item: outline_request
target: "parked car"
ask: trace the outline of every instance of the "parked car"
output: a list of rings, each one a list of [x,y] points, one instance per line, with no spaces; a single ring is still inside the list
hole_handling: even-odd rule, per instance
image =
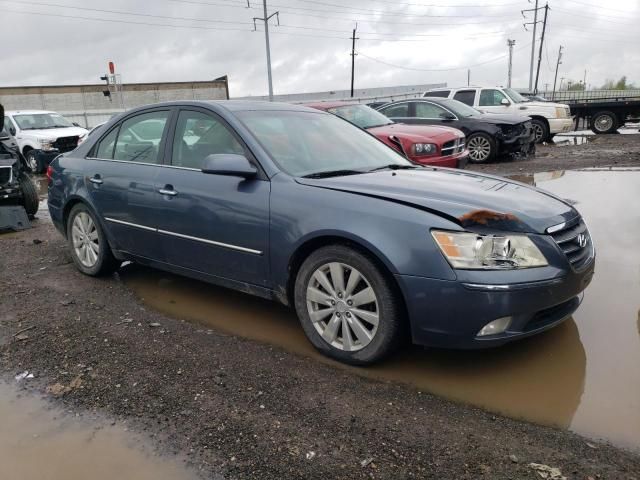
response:
[[[80,140],[87,134],[87,130],[74,124],[56,112],[33,110],[26,110],[22,111],[5,111],[4,121],[7,130],[15,139],[21,152],[25,157],[28,169],[34,173],[43,173],[48,165],[58,154],[68,152],[76,148]]]
[[[388,104],[380,107],[379,111],[396,122],[407,124],[434,125],[449,125],[462,131],[466,136],[467,147],[469,152],[469,160],[474,163],[482,163],[494,160],[497,156],[505,154],[514,154],[527,156],[535,154],[535,138],[531,119],[525,116],[485,114],[456,100],[433,97],[419,99],[405,100]]]
[[[450,127],[439,127],[413,126],[396,123],[370,107],[365,105],[345,102],[320,102],[307,104],[306,106],[334,114],[366,130],[380,140],[412,161],[419,164],[455,168],[464,168],[468,160],[468,152],[465,148],[465,140],[463,132]]]
[[[397,348],[407,331],[416,344],[463,348],[491,347],[544,331],[567,319],[577,308],[594,270],[595,252],[587,228],[576,209],[563,200],[529,186],[498,177],[416,165],[363,130],[335,116],[313,109],[282,103],[233,101],[165,103],[134,109],[112,120],[75,150],[55,158],[49,169],[48,205],[53,223],[68,240],[71,257],[80,271],[91,276],[113,272],[125,259],[294,305],[307,337],[320,352],[346,363],[363,364],[374,362]],[[139,143],[130,132],[160,120],[165,126],[153,142]]]
[[[564,104],[549,102],[530,101],[511,88],[493,87],[461,87],[459,88],[439,88],[430,90],[424,93],[423,97],[433,97],[452,98],[486,113],[525,115],[531,117],[537,143],[550,141],[555,134],[573,130],[573,120],[569,106]]]
[[[2,105],[0,105],[0,206],[20,205],[24,208],[28,217],[33,217],[37,212],[39,205],[38,195],[36,187],[25,171],[23,162],[16,143],[4,127],[4,118]]]

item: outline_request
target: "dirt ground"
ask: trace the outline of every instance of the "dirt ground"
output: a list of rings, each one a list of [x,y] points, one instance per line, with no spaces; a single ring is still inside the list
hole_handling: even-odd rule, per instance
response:
[[[521,160],[501,159],[485,165],[470,165],[468,169],[481,172],[502,175],[510,175],[543,172],[557,170],[565,170],[589,168],[620,167],[640,167],[640,135],[629,135],[617,134],[580,137],[567,137],[559,136],[555,137],[556,143],[538,145],[535,157]]]
[[[0,379],[15,383],[13,376],[28,369],[36,378],[20,382],[21,388],[44,395],[81,417],[97,413],[152,437],[160,452],[183,454],[203,478],[254,479],[356,479],[360,478],[507,479],[542,478],[528,464],[535,463],[558,467],[568,479],[640,479],[640,456],[564,431],[510,419],[441,399],[408,386],[366,379],[347,370],[271,346],[225,334],[175,318],[169,318],[144,306],[117,275],[99,279],[85,277],[74,268],[61,235],[43,218],[29,231],[0,235]],[[600,166],[640,166],[640,139],[620,135],[599,138],[586,145],[558,147],[541,146],[537,160],[498,163],[473,169],[502,174]]]

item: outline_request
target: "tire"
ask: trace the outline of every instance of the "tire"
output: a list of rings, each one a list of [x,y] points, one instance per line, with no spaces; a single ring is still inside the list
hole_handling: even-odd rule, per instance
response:
[[[34,174],[39,174],[44,172],[44,166],[42,160],[36,155],[36,151],[32,149],[27,151],[24,155],[25,157],[27,169]]]
[[[35,185],[31,179],[27,175],[23,174],[19,180],[19,185],[22,195],[22,204],[29,218],[33,218],[38,211],[39,201],[38,193]]]
[[[99,276],[113,273],[119,266],[119,262],[114,258],[103,231],[93,212],[85,204],[79,203],[72,208],[67,221],[67,238],[72,258],[78,269],[83,273],[90,276]]]
[[[600,111],[595,114],[592,119],[591,124],[591,130],[596,134],[610,134],[616,132],[619,126],[617,117],[613,112],[607,111]]]
[[[537,119],[532,119],[532,127],[534,131],[535,137],[535,143],[539,144],[550,140],[549,128],[545,122],[541,120]]]
[[[392,282],[369,257],[349,247],[338,245],[333,245],[318,249],[309,256],[300,267],[295,284],[295,307],[305,334],[316,349],[327,356],[348,364],[357,365],[368,365],[380,360],[396,349],[402,337],[404,321],[400,300]],[[343,279],[338,280],[340,271]],[[332,272],[336,273],[334,280]]]
[[[491,136],[485,133],[479,132],[470,135],[467,140],[467,147],[469,151],[469,161],[472,163],[486,163],[494,160],[496,156],[496,142]]]

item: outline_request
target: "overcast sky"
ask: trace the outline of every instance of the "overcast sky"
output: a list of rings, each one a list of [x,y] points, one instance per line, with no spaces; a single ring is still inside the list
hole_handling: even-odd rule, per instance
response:
[[[254,33],[252,18],[263,16],[261,1],[231,0],[14,0],[0,0],[0,42],[3,46],[0,73],[0,86],[96,83],[105,70],[108,59],[114,61],[125,82],[143,82],[207,80],[228,74],[231,96],[267,94],[265,42],[261,21]],[[280,27],[274,17],[270,23],[274,94],[348,89],[350,81],[350,36],[357,20],[356,88],[446,82],[450,85],[466,85],[468,66],[473,84],[507,84],[507,38],[516,39],[513,64],[513,86],[528,87],[531,40],[531,25],[526,32],[522,23],[534,21],[530,12],[524,20],[521,10],[534,6],[526,0],[269,0],[269,14],[279,10]],[[558,77],[581,81],[587,69],[586,80],[592,87],[624,75],[640,86],[640,0],[549,0],[550,10],[540,72],[540,90],[547,83],[552,84],[558,47],[564,45],[564,56]]]

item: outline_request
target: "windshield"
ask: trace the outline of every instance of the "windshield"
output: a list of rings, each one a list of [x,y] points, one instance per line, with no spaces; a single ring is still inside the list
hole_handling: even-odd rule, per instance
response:
[[[335,116],[320,113],[293,111],[247,111],[238,113],[239,118],[281,169],[292,176],[304,176],[334,171],[355,171],[359,173],[389,165],[412,166],[410,162],[371,135]]]
[[[362,128],[371,128],[386,125],[393,123],[388,117],[366,105],[348,105],[344,106],[331,108],[327,110],[329,112],[339,116],[348,121]]]
[[[529,101],[531,101],[524,97],[516,91],[511,88],[503,88],[504,92],[511,98],[514,103],[523,103]]]
[[[37,114],[26,114],[14,115],[14,119],[22,131],[23,130],[30,130],[43,129],[60,128],[73,127],[73,124],[59,114],[53,113],[39,113]]]
[[[438,103],[452,111],[456,116],[465,118],[466,117],[480,116],[483,113],[457,100],[451,99],[439,99]]]

